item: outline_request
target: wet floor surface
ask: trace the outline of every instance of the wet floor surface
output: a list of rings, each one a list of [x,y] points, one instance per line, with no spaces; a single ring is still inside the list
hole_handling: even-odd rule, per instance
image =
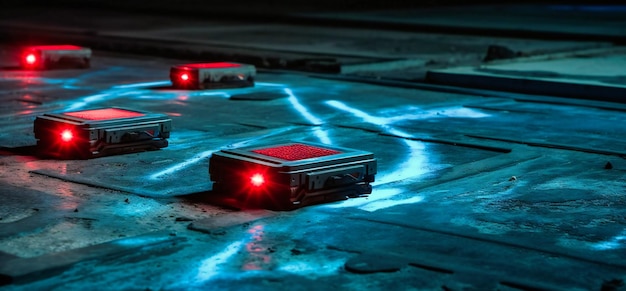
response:
[[[621,48],[613,45],[623,39],[619,24],[623,11],[617,6],[485,6],[468,10],[446,9],[337,13],[307,11],[276,16],[284,21],[296,17],[299,23],[267,22],[259,14],[245,22],[232,21],[226,14],[215,17],[184,17],[105,11],[73,10],[67,5],[53,13],[30,13],[33,7],[2,10],[0,36],[16,41],[75,41],[95,47],[92,68],[85,70],[27,71],[17,68],[18,46],[0,46],[0,235],[0,290],[56,290],[75,289],[109,290],[282,289],[307,290],[345,289],[508,290],[623,290],[626,270],[625,158],[623,89]],[[214,192],[208,171],[210,157],[216,151],[247,146],[279,144],[295,141],[351,148],[373,152],[379,164],[372,195],[285,211],[242,209]],[[38,115],[113,106],[167,114],[173,125],[168,147],[159,150],[81,160],[43,158],[36,155],[33,122]],[[209,59],[252,62],[260,69],[254,88],[188,91],[172,89],[168,77],[171,65]],[[562,87],[562,83],[580,84],[603,83],[593,88]],[[429,74],[427,81],[460,86],[452,87],[420,83]],[[468,82],[486,72],[495,75]],[[489,57],[514,59],[486,61]],[[110,53],[123,50],[135,55]]]
[[[222,288],[315,290],[332,288],[351,289],[499,289],[596,289],[619,284],[625,279],[626,201],[624,194],[626,179],[626,145],[622,139],[626,115],[620,107],[551,99],[491,97],[374,85],[293,73],[260,72],[252,88],[192,91],[171,89],[168,78],[169,67],[185,61],[94,52],[92,68],[86,70],[24,71],[15,68],[13,47],[5,47],[1,73],[0,150],[0,249],[2,289],[108,289],[153,290]],[[304,141],[371,151],[379,161],[372,195],[290,211],[242,210],[215,203],[207,165],[212,152],[235,147],[283,143],[287,141]],[[36,157],[34,149],[33,121],[39,114],[115,106],[167,114],[174,124],[168,147],[158,150],[84,160],[59,160]]]

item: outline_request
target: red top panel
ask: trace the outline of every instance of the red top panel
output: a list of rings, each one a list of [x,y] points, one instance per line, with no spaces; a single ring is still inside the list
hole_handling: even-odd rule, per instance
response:
[[[252,150],[252,152],[272,157],[290,161],[294,161],[320,157],[332,155],[342,153],[335,150],[317,147],[308,145],[300,144],[294,144],[288,145],[275,147]]]
[[[192,68],[196,69],[201,68],[213,68],[217,69],[228,68],[240,67],[241,65],[240,64],[225,62],[215,62],[213,63],[205,63],[187,64],[179,66],[180,67]]]
[[[85,48],[73,45],[44,45],[42,46],[32,46],[28,47],[28,50],[81,50]]]
[[[133,111],[126,110],[122,109],[112,108],[106,108],[104,109],[100,109],[70,112],[62,113],[66,115],[79,118],[86,120],[106,120],[126,118],[130,118],[135,117],[144,116],[145,114]]]

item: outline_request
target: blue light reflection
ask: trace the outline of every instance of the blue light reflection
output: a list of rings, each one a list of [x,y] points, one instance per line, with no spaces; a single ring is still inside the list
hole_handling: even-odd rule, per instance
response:
[[[292,90],[288,88],[284,88],[284,92],[289,96],[288,100],[291,104],[293,108],[297,111],[306,119],[313,124],[316,125],[313,130],[313,134],[319,139],[321,143],[331,145],[332,143],[329,136],[327,132],[320,127],[324,122],[309,112],[309,110],[299,102],[298,98],[293,94]]]
[[[174,173],[187,168],[192,165],[198,163],[196,162],[204,161],[212,155],[212,153],[221,149],[232,148],[236,148],[244,146],[255,141],[279,134],[292,129],[295,127],[286,127],[277,129],[265,134],[250,138],[221,147],[221,148],[204,151],[182,162],[178,163],[156,173],[149,175],[149,179],[155,180],[167,175]]]
[[[207,159],[216,150],[209,150],[200,153],[185,161],[177,164],[166,169],[153,174],[149,176],[150,179],[155,180],[160,178],[166,175],[179,171],[188,167],[191,165],[203,160]]]
[[[609,240],[599,242],[595,243],[592,244],[592,248],[596,250],[609,250],[624,247],[624,243],[626,243],[626,229],[619,234],[613,237]]]
[[[169,80],[163,81],[156,81],[150,82],[136,83],[121,85],[119,85],[111,87],[113,89],[119,89],[140,88],[146,88],[156,86],[166,86],[171,85],[171,81]]]
[[[425,152],[425,145],[423,142],[405,139],[402,140],[409,149],[408,158],[393,172],[384,174],[373,183],[373,185],[377,185],[389,183],[413,177],[420,176],[428,172],[429,168],[427,166],[428,162],[428,158]],[[368,123],[380,126],[385,132],[401,137],[411,137],[411,135],[402,131],[396,129],[389,126],[390,119],[373,116],[365,112],[355,108],[353,108],[341,102],[333,100],[325,102],[329,105],[340,110],[348,112]]]
[[[294,109],[299,112],[302,116],[310,122],[315,125],[319,125],[324,124],[322,120],[314,116],[309,112],[307,108],[302,105],[297,98],[293,93],[291,89],[287,88],[284,88],[284,92],[289,95],[288,99]]]
[[[209,280],[218,274],[219,274],[219,266],[224,263],[225,263],[232,257],[239,252],[244,244],[243,240],[231,243],[227,246],[221,251],[210,257],[205,259],[201,262],[196,276],[196,280],[201,281],[205,281]]]

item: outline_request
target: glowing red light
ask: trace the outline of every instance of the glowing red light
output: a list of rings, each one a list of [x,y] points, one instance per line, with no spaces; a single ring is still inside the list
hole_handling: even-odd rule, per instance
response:
[[[144,116],[145,114],[138,112],[117,108],[106,108],[102,109],[97,109],[80,111],[70,112],[66,112],[62,114],[86,120],[106,120],[126,118],[130,118]]]
[[[303,144],[293,144],[289,145],[252,150],[252,152],[289,161],[294,161],[325,156],[338,154],[342,152],[340,152],[335,150],[317,147],[312,146]]]
[[[71,141],[73,138],[73,134],[71,130],[67,129],[61,132],[61,137],[62,141],[67,142]]]
[[[35,55],[35,54],[30,53],[32,54],[29,54],[25,57],[26,63],[31,65],[35,63],[37,59]]]
[[[185,81],[189,80],[189,75],[186,73],[184,73],[180,75],[180,79],[183,81]]]
[[[250,178],[250,182],[251,182],[253,186],[258,187],[264,184],[265,182],[265,180],[262,174],[257,174],[259,173],[255,174]]]

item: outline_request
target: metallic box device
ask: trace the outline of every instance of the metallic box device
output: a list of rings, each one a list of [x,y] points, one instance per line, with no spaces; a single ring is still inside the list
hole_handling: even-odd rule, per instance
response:
[[[34,132],[40,155],[61,158],[77,158],[84,159],[108,155],[158,149],[167,146],[171,128],[171,120],[167,115],[127,109],[113,107],[53,114],[45,114],[36,118],[34,122]]]
[[[177,65],[172,67],[170,71],[170,78],[174,88],[183,89],[199,89],[222,88],[228,88],[247,87],[254,86],[254,80],[256,73],[255,66],[252,65],[226,62],[215,62],[211,63],[201,63]]]
[[[372,153],[353,149],[308,143],[289,143],[270,146],[222,150],[213,154],[209,162],[209,175],[213,183],[213,191],[236,199],[244,207],[260,207],[278,210],[289,210],[308,205],[340,200],[370,194],[372,190],[370,182],[373,182],[377,169],[377,162]]]
[[[86,68],[90,67],[90,62],[92,51],[88,48],[71,45],[47,45],[43,46],[31,46],[23,50],[20,62],[21,66],[25,69],[37,70],[63,68]]]

